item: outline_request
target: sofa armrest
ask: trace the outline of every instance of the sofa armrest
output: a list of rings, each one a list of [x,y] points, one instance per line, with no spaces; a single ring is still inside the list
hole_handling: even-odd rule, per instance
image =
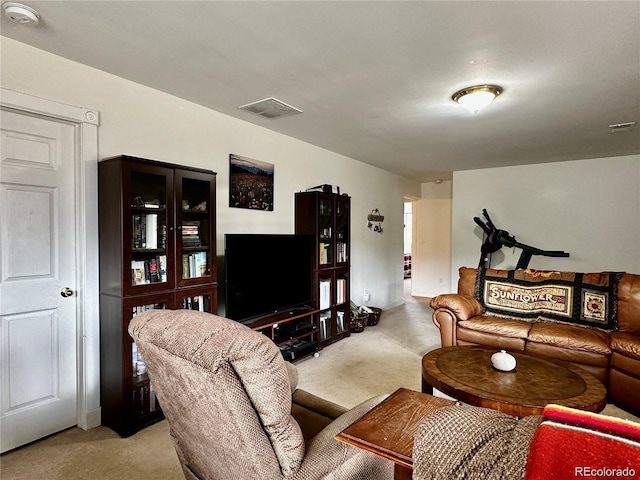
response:
[[[466,320],[472,317],[483,313],[483,307],[476,299],[468,295],[454,294],[444,294],[433,298],[430,303],[430,307],[434,310],[433,317],[434,324],[439,328],[441,337],[441,343],[443,347],[450,346],[455,346],[457,342],[456,325],[459,320]]]
[[[484,310],[482,304],[477,300],[471,296],[458,294],[444,294],[433,298],[430,303],[430,306],[434,311],[441,308],[449,310],[456,316],[457,320],[466,320],[474,316],[481,315]]]

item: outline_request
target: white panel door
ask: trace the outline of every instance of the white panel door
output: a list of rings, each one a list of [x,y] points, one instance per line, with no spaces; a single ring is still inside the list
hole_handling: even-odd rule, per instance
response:
[[[76,424],[77,401],[76,328],[75,261],[76,257],[74,208],[76,133],[74,125],[48,118],[2,109],[1,125],[0,184],[0,314],[1,328],[0,351],[1,369],[0,389],[0,448],[3,452]]]

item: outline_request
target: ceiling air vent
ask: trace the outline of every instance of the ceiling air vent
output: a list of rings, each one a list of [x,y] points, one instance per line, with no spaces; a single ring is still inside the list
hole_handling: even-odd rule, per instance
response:
[[[303,113],[303,111],[285,103],[273,97],[270,97],[265,99],[238,107],[241,109],[269,119],[274,119],[301,113]]]

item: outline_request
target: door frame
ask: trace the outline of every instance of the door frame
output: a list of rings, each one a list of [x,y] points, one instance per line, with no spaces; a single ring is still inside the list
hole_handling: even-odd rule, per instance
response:
[[[75,177],[74,194],[76,199],[74,212],[76,232],[76,261],[75,290],[77,295],[76,334],[77,363],[76,368],[77,394],[77,426],[85,430],[101,425],[100,401],[99,291],[98,230],[98,204],[97,181],[99,112],[94,109],[72,106],[6,89],[0,88],[0,106],[22,113],[35,114],[73,125],[75,132]]]

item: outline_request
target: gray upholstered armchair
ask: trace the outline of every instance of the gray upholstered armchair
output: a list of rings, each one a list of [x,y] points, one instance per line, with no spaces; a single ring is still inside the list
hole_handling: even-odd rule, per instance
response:
[[[144,358],[150,378],[169,424],[173,442],[187,480],[222,479],[305,479],[393,479],[393,463],[335,440],[334,436],[379,402],[382,397],[372,399],[348,411],[297,389],[297,369],[284,361],[277,346],[265,336],[239,323],[207,313],[184,310],[153,310],[138,315],[130,322],[129,331]]]

